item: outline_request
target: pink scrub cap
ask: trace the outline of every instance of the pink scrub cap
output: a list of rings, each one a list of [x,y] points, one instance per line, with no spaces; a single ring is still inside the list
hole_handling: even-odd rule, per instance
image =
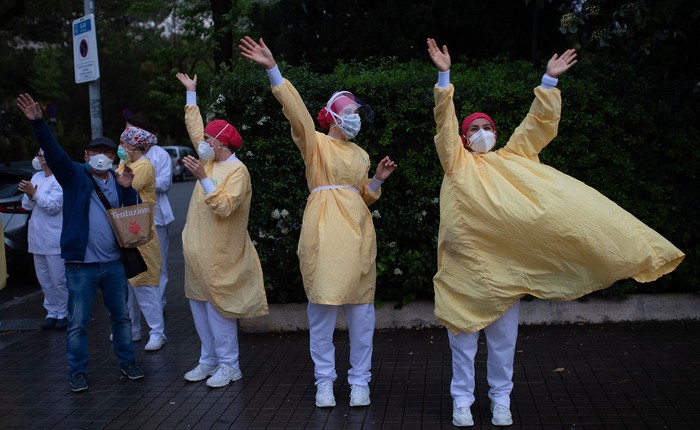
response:
[[[475,120],[481,118],[486,119],[490,123],[493,128],[494,135],[496,132],[496,128],[495,123],[492,118],[488,115],[484,113],[480,112],[475,112],[464,118],[463,122],[461,127],[462,135],[461,134],[463,144],[466,145],[466,132],[469,126]]]

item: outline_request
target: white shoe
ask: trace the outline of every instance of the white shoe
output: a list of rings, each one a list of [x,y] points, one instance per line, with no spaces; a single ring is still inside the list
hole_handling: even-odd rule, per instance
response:
[[[221,364],[213,375],[207,380],[206,385],[210,387],[215,388],[223,387],[227,385],[232,382],[242,379],[242,374],[240,370]]]
[[[209,377],[215,373],[218,368],[218,365],[206,365],[200,363],[194,368],[186,373],[183,377],[188,381],[193,382],[200,381]]]
[[[370,388],[366,385],[351,385],[350,401],[349,405],[353,407],[358,406],[366,406],[370,404]]]
[[[150,336],[150,338],[144,349],[146,350],[144,351],[156,351],[160,349],[164,344],[166,340],[166,336]]]
[[[315,401],[316,406],[320,408],[327,407],[334,407],[336,403],[333,392],[333,380],[326,380],[317,384],[317,390],[316,394]]]
[[[132,334],[132,342],[136,342],[141,341],[141,337],[140,334]],[[113,340],[113,335],[111,332],[109,338],[112,343]]]
[[[453,400],[453,419],[452,424],[457,427],[469,427],[474,425],[473,418],[469,406],[458,407]]]
[[[491,404],[492,418],[492,424],[495,426],[507,426],[512,425],[513,422],[511,413],[508,407],[504,405],[500,404]]]

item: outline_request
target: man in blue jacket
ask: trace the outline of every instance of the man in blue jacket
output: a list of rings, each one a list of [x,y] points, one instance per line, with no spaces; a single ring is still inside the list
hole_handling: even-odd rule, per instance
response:
[[[100,188],[112,207],[136,204],[136,192],[131,186],[133,175],[130,169],[126,168],[122,175],[117,176],[112,168],[118,146],[110,139],[105,137],[94,138],[87,146],[84,154],[85,164],[73,162],[57,142],[47,124],[43,121],[41,109],[29,94],[20,94],[17,99],[17,106],[31,122],[35,138],[44,152],[44,158],[62,187],[64,195],[63,228],[60,241],[61,255],[65,262],[65,273],[69,297],[68,301],[69,323],[67,334],[67,358],[69,366],[70,386],[73,393],[88,390],[87,373],[88,355],[88,325],[97,288],[101,289],[104,302],[111,316],[113,347],[123,374],[130,379],[142,379],[145,373],[135,364],[135,349],[131,336],[131,326],[127,305],[128,294],[126,273],[120,259],[121,251],[108,220],[106,210],[96,191],[95,184]]]

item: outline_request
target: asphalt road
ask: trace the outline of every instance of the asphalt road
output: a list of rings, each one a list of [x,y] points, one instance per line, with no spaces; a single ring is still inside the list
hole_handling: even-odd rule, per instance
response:
[[[186,215],[192,191],[196,182],[195,180],[187,180],[189,181],[173,183],[169,192],[169,198],[175,217],[175,219],[170,226],[169,233],[170,240],[169,259],[169,269],[173,272],[169,275],[174,278],[178,276],[183,276],[183,262],[181,238],[181,233],[184,227]],[[0,290],[0,314],[2,311],[2,305],[35,294],[40,294],[40,287],[33,272],[30,270],[26,273],[20,273],[12,275],[8,278],[7,285],[4,289]]]

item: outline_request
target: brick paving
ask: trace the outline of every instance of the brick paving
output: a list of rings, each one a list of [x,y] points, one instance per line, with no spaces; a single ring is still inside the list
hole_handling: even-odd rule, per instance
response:
[[[449,389],[451,374],[450,352],[445,330],[377,330],[373,358],[372,403],[369,407],[349,408],[349,387],[345,379],[348,366],[348,343],[346,331],[336,333],[338,379],[335,384],[337,407],[323,410],[314,406],[313,366],[308,353],[308,333],[240,333],[242,380],[221,389],[209,389],[204,382],[187,383],[182,375],[198,362],[199,343],[186,301],[172,288],[166,316],[167,342],[159,352],[143,352],[144,341],[137,343],[137,358],[147,375],[142,381],[131,381],[120,374],[109,340],[109,321],[98,294],[90,335],[89,391],[76,394],[69,391],[65,353],[65,332],[37,330],[41,316],[32,319],[35,329],[4,332],[0,336],[0,429],[452,429]],[[700,321],[679,322],[584,325],[523,326],[520,330],[514,370],[515,387],[512,395],[513,429],[700,429]],[[483,340],[477,358],[477,401],[472,407],[476,429],[491,427],[485,370],[486,350]],[[41,308],[41,296],[1,310],[1,320]]]

